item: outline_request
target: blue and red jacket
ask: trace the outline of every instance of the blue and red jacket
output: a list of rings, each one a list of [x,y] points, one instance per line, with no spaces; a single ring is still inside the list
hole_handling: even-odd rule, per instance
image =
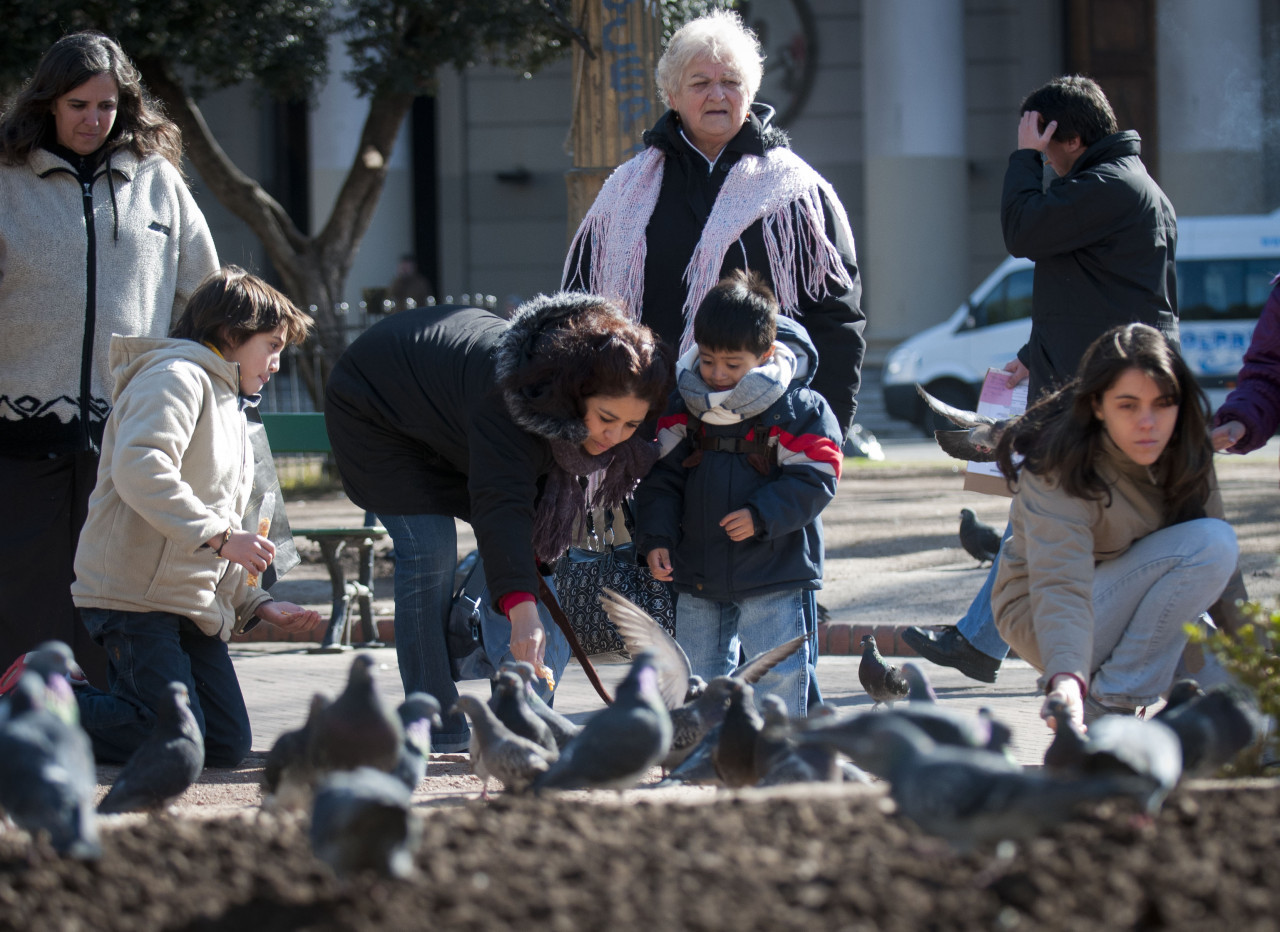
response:
[[[778,320],[778,338],[808,362],[789,383],[786,392],[761,414],[724,426],[693,419],[678,389],[658,427],[662,458],[636,490],[637,545],[642,553],[664,546],[671,551],[675,589],[722,602],[784,590],[821,588],[823,571],[823,535],[820,513],[834,496],[842,467],[841,430],[827,401],[809,386],[817,366],[817,352],[803,327],[786,317]],[[751,540],[732,541],[718,523],[725,515],[745,507],[752,511],[757,533]],[[759,467],[761,458],[733,448],[758,450],[761,436],[768,441],[764,474]],[[695,465],[684,465],[699,448],[702,455]]]

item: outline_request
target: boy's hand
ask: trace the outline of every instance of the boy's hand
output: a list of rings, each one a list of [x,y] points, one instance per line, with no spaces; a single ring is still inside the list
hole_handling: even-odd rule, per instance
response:
[[[266,537],[247,530],[234,530],[226,544],[222,546],[220,557],[242,566],[251,573],[262,573],[273,561],[276,549],[274,544]],[[216,548],[222,543],[222,534],[208,541],[210,548]]]
[[[321,623],[321,615],[316,610],[306,610],[291,602],[271,601],[260,605],[256,611],[258,617],[286,631],[301,631]]]
[[[756,531],[752,514],[749,509],[743,508],[726,515],[719,523],[725,530],[731,540],[738,541],[746,540],[755,536]]]
[[[665,548],[655,548],[646,555],[648,567],[654,578],[660,581],[668,582],[672,580],[672,567],[669,550]]]

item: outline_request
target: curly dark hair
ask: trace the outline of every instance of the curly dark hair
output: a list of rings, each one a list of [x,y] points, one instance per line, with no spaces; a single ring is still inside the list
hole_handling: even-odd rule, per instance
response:
[[[1075,378],[1065,386],[1040,400],[1006,428],[996,448],[996,460],[1013,489],[1020,469],[1027,469],[1038,475],[1054,474],[1065,492],[1074,497],[1110,501],[1110,487],[1096,469],[1104,435],[1102,422],[1096,417],[1094,407],[1125,372],[1135,369],[1153,378],[1180,406],[1172,438],[1154,467],[1164,491],[1165,513],[1171,524],[1200,517],[1211,487],[1212,447],[1208,432],[1208,402],[1185,361],[1158,330],[1144,324],[1135,323],[1110,329],[1091,344],[1082,359]],[[1014,462],[1015,454],[1024,458],[1020,464]]]
[[[127,148],[140,158],[158,152],[181,172],[182,133],[142,86],[139,72],[113,39],[96,32],[80,32],[64,36],[45,53],[31,78],[0,117],[0,162],[11,165],[25,164],[33,150],[56,141],[56,132],[52,110],[56,100],[98,75],[107,74],[113,78],[118,88],[118,102],[115,123],[103,147],[108,153]]]
[[[503,379],[502,391],[518,393],[531,411],[559,416],[570,410],[584,416],[588,398],[634,396],[646,402],[650,418],[663,411],[674,382],[674,359],[668,347],[647,326],[630,321],[618,306],[603,298],[575,294],[568,307],[538,333],[533,348],[524,361]]]

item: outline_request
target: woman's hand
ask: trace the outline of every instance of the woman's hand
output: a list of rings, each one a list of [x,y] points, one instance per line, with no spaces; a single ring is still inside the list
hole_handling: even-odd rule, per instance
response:
[[[1064,704],[1075,726],[1080,730],[1084,729],[1084,710],[1083,689],[1081,681],[1076,675],[1064,674],[1054,674],[1049,683],[1050,688],[1039,713],[1051,730],[1056,730],[1056,722],[1049,710],[1051,701],[1058,700]]]
[[[242,566],[251,573],[262,573],[273,561],[276,549],[274,544],[266,537],[247,530],[233,530],[225,544],[221,543],[224,535],[220,534],[206,542],[213,549],[221,548],[219,557]]]
[[[319,624],[321,620],[320,614],[314,610],[306,610],[294,603],[279,601],[269,601],[259,606],[255,613],[260,619],[289,632],[305,630]]]
[[[1220,451],[1231,448],[1244,436],[1245,428],[1241,422],[1233,420],[1224,423],[1213,429],[1210,435],[1214,451]]]
[[[528,662],[534,665],[535,669],[543,666],[546,636],[537,609],[537,603],[533,601],[524,601],[513,606],[508,614],[511,625],[510,649],[515,660]]]
[[[670,558],[670,552],[668,548],[655,548],[646,554],[646,562],[651,573],[655,579],[666,582],[672,580],[672,566]]]
[[[1028,378],[1029,374],[1029,369],[1016,357],[1004,366],[1003,370],[1010,373],[1006,381],[1006,387],[1012,388]]]

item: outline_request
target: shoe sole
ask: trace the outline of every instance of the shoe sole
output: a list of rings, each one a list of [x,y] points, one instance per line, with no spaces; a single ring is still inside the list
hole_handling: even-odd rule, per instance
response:
[[[998,674],[998,665],[995,671],[984,671],[950,657],[940,651],[933,642],[910,631],[904,631],[901,638],[923,658],[939,666],[955,669],[967,677],[988,684],[995,684]]]

